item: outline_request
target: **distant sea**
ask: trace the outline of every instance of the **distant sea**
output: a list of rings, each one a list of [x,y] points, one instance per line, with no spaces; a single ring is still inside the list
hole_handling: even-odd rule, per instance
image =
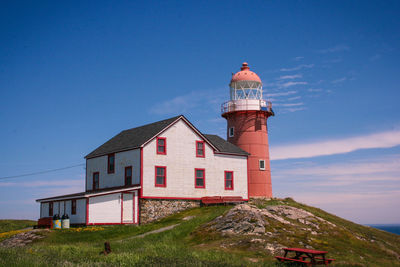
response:
[[[393,233],[400,235],[400,224],[378,224],[376,225],[368,225],[368,226],[382,230]]]

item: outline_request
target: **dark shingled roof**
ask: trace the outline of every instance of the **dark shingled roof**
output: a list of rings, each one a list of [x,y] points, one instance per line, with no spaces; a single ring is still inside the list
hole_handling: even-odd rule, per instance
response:
[[[174,117],[142,126],[122,131],[122,132],[115,136],[105,143],[90,153],[84,158],[91,158],[125,150],[137,148],[144,144],[147,141],[173,122],[183,115]]]
[[[156,135],[176,120],[181,117],[188,121],[183,115],[180,115],[175,117],[138,127],[130,129],[123,131],[90,153],[84,158],[91,158],[117,152],[138,148]],[[220,137],[216,135],[203,135],[211,145],[217,148],[218,152],[233,154],[244,155],[249,155],[248,153],[236,146],[228,142]]]
[[[204,134],[204,135],[210,143],[212,143],[219,151],[220,152],[232,154],[247,155],[249,155],[249,153],[248,153],[237,146],[231,143],[216,135]]]

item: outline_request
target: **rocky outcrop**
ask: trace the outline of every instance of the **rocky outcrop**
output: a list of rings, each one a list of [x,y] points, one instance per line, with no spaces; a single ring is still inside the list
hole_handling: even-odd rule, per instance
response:
[[[27,245],[38,239],[40,239],[46,237],[40,233],[51,231],[47,229],[35,229],[33,230],[17,234],[7,239],[0,242],[0,247],[22,247]]]
[[[282,248],[293,245],[309,248],[314,248],[308,244],[312,242],[313,236],[317,236],[328,228],[335,228],[335,225],[305,210],[287,205],[271,205],[260,208],[250,203],[236,205],[225,214],[204,225],[198,232],[218,233],[225,237],[220,246],[226,248],[237,246],[246,246],[252,248],[261,247],[273,254],[280,253]],[[239,237],[241,242],[232,241]]]
[[[140,223],[148,223],[165,217],[173,214],[190,208],[199,207],[200,205],[200,201],[182,200],[169,200],[147,199],[140,199]]]

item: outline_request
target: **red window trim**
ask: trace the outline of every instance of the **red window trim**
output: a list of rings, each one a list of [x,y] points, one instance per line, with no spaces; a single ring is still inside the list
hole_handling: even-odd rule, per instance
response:
[[[162,155],[166,155],[167,153],[167,142],[165,137],[157,137],[156,142],[156,153]],[[164,152],[158,150],[159,146],[159,140],[164,140]]]
[[[194,178],[195,188],[205,188],[206,184],[205,185],[206,181],[205,179],[206,177],[206,173],[204,168],[195,168],[194,174]],[[203,172],[203,186],[197,186],[196,180],[198,177],[196,176],[197,172],[197,170],[202,170]]]
[[[196,157],[206,158],[205,157],[205,142],[203,141],[196,141]],[[203,147],[203,155],[199,155],[198,152],[198,144],[201,143]]]
[[[125,180],[124,180],[125,182],[125,186],[133,185],[133,170],[132,166],[126,166],[125,169],[125,176],[124,174]],[[127,169],[131,168],[129,169],[131,169],[131,184],[128,185],[127,182]]]
[[[53,216],[53,202],[49,202],[49,216]]]
[[[99,172],[93,172],[93,177],[92,186],[92,190],[96,190],[100,188],[99,184],[100,182],[100,177]],[[98,174],[98,186],[99,187],[95,188],[95,175]]]
[[[165,166],[155,166],[155,187],[166,187],[167,181],[167,167]],[[157,168],[163,168],[164,170],[164,183],[163,185],[159,184],[157,184]]]
[[[225,190],[234,190],[234,172],[232,171],[224,171],[224,186]],[[226,179],[227,177],[227,173],[231,173],[232,177],[232,187],[230,188],[226,187],[226,183],[227,179]]]
[[[115,171],[115,153],[111,153],[113,154],[108,154],[107,163],[107,170],[108,174],[116,172]],[[110,168],[111,164],[110,163],[110,157],[113,157],[114,159],[114,167],[112,171]]]
[[[76,214],[76,199],[72,199],[74,200],[71,200],[71,214],[74,215]]]

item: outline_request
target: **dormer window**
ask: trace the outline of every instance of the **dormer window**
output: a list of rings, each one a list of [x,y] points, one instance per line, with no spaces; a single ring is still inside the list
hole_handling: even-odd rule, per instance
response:
[[[229,137],[233,137],[234,135],[234,127],[230,127],[228,131],[228,135]]]
[[[108,157],[108,165],[107,170],[108,168],[108,173],[114,173],[115,171],[115,154],[109,154]]]
[[[166,138],[160,137],[158,137],[157,140],[157,154],[166,155]]]
[[[196,141],[196,157],[203,157],[204,159],[205,155],[205,146],[204,141]]]

